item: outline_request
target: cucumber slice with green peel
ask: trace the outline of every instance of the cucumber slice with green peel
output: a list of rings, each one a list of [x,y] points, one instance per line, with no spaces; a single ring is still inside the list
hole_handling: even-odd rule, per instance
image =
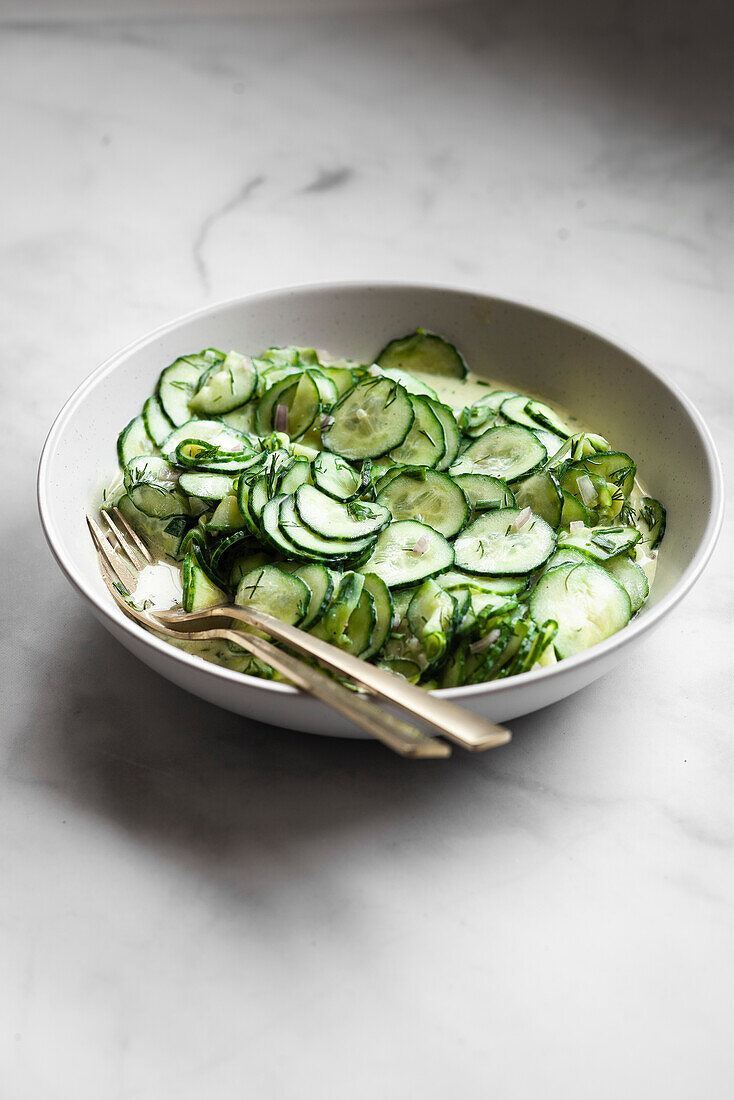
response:
[[[663,539],[666,527],[666,510],[658,500],[650,497],[643,497],[637,510],[636,519],[642,530],[644,547],[649,551],[655,550]]]
[[[563,503],[562,508],[560,526],[567,527],[573,522],[581,522],[587,526],[591,526],[591,514],[584,504],[575,496],[566,490],[562,490]]]
[[[209,501],[220,501],[226,496],[231,493],[233,480],[229,474],[213,473],[198,471],[188,471],[181,474],[178,480],[179,488],[191,496],[196,496]]]
[[[421,666],[415,662],[404,658],[394,657],[386,657],[382,655],[377,663],[378,667],[409,681],[411,683],[416,684],[420,679],[422,672]]]
[[[436,400],[438,396],[435,389],[409,372],[395,368],[380,368],[379,369],[382,375],[398,382],[410,395],[427,397]]]
[[[370,593],[363,587],[356,607],[349,618],[342,647],[348,652],[355,656],[363,657],[364,653],[371,648],[376,621],[375,603]]]
[[[241,579],[248,573],[255,569],[258,569],[266,565],[275,564],[272,555],[261,550],[257,550],[250,553],[245,553],[236,557],[230,569],[229,580],[230,588],[236,590]],[[282,567],[284,563],[280,562],[278,567]]]
[[[461,433],[452,409],[439,401],[428,399],[427,403],[439,422],[443,433],[444,453],[441,459],[436,463],[435,468],[439,471],[445,471],[455,460],[459,453],[461,445]]]
[[[154,394],[147,398],[143,406],[142,415],[147,435],[156,447],[160,447],[173,430],[174,426],[164,412],[157,396]]]
[[[546,450],[532,431],[519,425],[513,424],[488,429],[484,434],[472,441],[457,461],[449,469],[449,473],[485,473],[510,483],[528,475],[542,465],[547,456]]]
[[[303,485],[295,491],[295,509],[300,520],[315,533],[331,540],[346,540],[353,541],[367,538],[379,534],[391,521],[391,512],[380,504],[354,501],[345,504],[337,501],[309,485]]]
[[[574,433],[574,429],[548,405],[536,400],[532,399],[527,402],[525,409],[530,418],[537,423],[539,427],[564,439],[571,437]]]
[[[362,659],[367,660],[372,658],[382,650],[391,632],[394,610],[393,602],[389,588],[381,578],[373,573],[364,573],[364,592],[369,594],[372,599],[375,613],[375,620],[371,639],[369,644],[361,654]]]
[[[325,377],[331,380],[336,388],[336,401],[354,386],[356,379],[354,370],[346,367],[342,367],[331,365],[321,365],[319,369]]]
[[[168,367],[163,370],[157,384],[156,393],[163,412],[175,427],[185,424],[191,417],[189,403],[195,392],[202,374],[216,363],[224,360],[224,354],[209,349],[199,354],[181,357]]]
[[[209,557],[209,566],[215,577],[222,579],[222,583],[229,588],[232,568],[236,560],[242,560],[242,556],[248,548],[252,549],[253,543],[251,537],[246,529],[232,531],[218,540]],[[207,530],[211,529],[207,525]]]
[[[461,379],[466,376],[467,368],[462,356],[454,346],[442,337],[422,329],[418,329],[412,334],[390,341],[377,356],[376,363],[384,369],[393,368],[410,372]]]
[[[530,507],[535,514],[539,515],[552,527],[557,528],[561,521],[563,506],[563,494],[558,482],[552,473],[546,469],[532,474],[527,478],[513,483],[513,490],[518,508]]]
[[[301,486],[307,484],[310,478],[311,466],[307,458],[298,456],[292,459],[279,473],[277,478],[275,492],[279,494],[288,494],[293,493]]]
[[[312,372],[306,371],[298,375],[295,380],[289,377],[266,390],[258,405],[256,416],[256,429],[261,434],[266,434],[274,430],[286,432],[291,439],[299,439],[315,424],[320,414],[322,405],[318,384]],[[334,395],[336,390],[331,383]]]
[[[422,583],[412,598],[407,613],[407,620],[411,631],[423,647],[428,667],[437,664],[445,655],[450,645],[457,622],[457,612],[458,606],[452,595],[431,578]]]
[[[322,439],[324,448],[345,458],[355,460],[378,457],[391,451],[404,441],[413,423],[415,414],[410,396],[399,384],[384,377],[370,377],[362,380],[343,396],[331,410],[328,424],[322,428]]]
[[[143,416],[136,416],[126,426],[119,435],[117,441],[117,454],[120,467],[124,468],[134,459],[140,456],[158,454],[156,446],[147,433]]]
[[[257,369],[250,358],[235,351],[230,351],[222,363],[212,367],[201,377],[196,391],[189,401],[189,408],[194,412],[205,416],[226,414],[247,403],[256,391],[258,379]]]
[[[641,534],[635,527],[621,525],[613,527],[595,527],[561,531],[558,536],[558,549],[573,548],[583,551],[596,561],[603,562],[619,554],[629,550],[640,540]]]
[[[538,439],[545,448],[547,453],[547,458],[546,465],[552,464],[555,466],[557,457],[565,446],[564,440],[559,436],[553,433],[540,428],[534,428],[534,433]]]
[[[467,588],[471,591],[486,592],[507,596],[523,592],[527,587],[527,579],[523,576],[498,576],[474,574],[458,570],[452,570],[437,577],[437,581],[448,590],[452,592],[456,589]]]
[[[562,658],[573,656],[602,641],[627,625],[632,614],[629,594],[603,567],[593,564],[570,564],[547,572],[539,581],[530,599],[530,612],[536,624],[541,625],[551,620],[559,624],[554,643],[558,656]]]
[[[390,458],[400,464],[434,467],[441,461],[445,452],[445,442],[443,429],[439,420],[426,398],[411,395],[410,399],[414,410],[414,421],[406,437],[398,447],[390,451]]]
[[[327,451],[320,451],[311,464],[312,481],[317,489],[338,501],[345,502],[352,500],[358,495],[363,485],[363,475],[348,463],[346,459]]]
[[[347,571],[340,578],[329,605],[322,617],[311,631],[316,637],[345,649],[350,647],[349,630],[350,619],[358,607],[364,586],[364,577],[358,573]]]
[[[462,490],[450,476],[424,467],[409,467],[396,474],[378,493],[376,502],[388,509],[394,520],[416,520],[427,525],[447,538],[454,536],[464,527],[469,518],[469,506]]]
[[[321,618],[330,604],[334,590],[334,573],[322,564],[316,563],[301,564],[291,563],[282,563],[279,567],[285,572],[295,575],[307,585],[311,594],[306,614],[300,624],[300,628],[304,630],[310,630]]]
[[[563,547],[554,552],[545,564],[544,568],[544,572],[570,564],[598,564],[595,560],[581,550],[571,547]]]
[[[556,545],[556,534],[552,527],[539,516],[516,509],[501,509],[485,513],[473,521],[456,539],[454,545],[457,567],[477,574],[510,575],[526,574],[541,566],[550,556]]]
[[[178,473],[161,457],[150,455],[142,455],[133,458],[124,468],[123,479],[125,489],[131,501],[137,509],[150,517],[162,519],[173,516],[189,514],[190,508],[187,498],[178,488]]]
[[[603,568],[625,589],[630,599],[632,615],[636,614],[647,600],[649,593],[649,584],[644,570],[623,553],[614,557],[602,563]]]
[[[284,495],[274,497],[266,502],[257,521],[260,537],[273,551],[287,560],[292,559],[299,561],[321,561],[324,556],[314,552],[303,551],[290,540],[281,524],[281,504],[289,498]]]
[[[424,524],[413,520],[395,521],[378,536],[373,551],[362,568],[363,572],[375,572],[389,588],[400,588],[415,584],[450,569],[454,563],[454,550],[450,543],[440,534]]]
[[[224,533],[240,530],[244,528],[251,532],[251,527],[239,506],[236,494],[231,492],[222,497],[213,514],[206,524],[207,530],[216,533]]]
[[[528,428],[534,430],[540,426],[536,420],[528,414],[526,406],[529,404],[529,400],[526,396],[520,395],[515,395],[504,400],[500,407],[500,412],[505,419],[514,423]]]
[[[462,489],[472,510],[476,512],[481,512],[497,508],[515,507],[515,496],[503,480],[486,474],[461,474],[453,477],[453,481]]]
[[[181,559],[181,543],[189,527],[189,516],[182,514],[163,518],[149,517],[135,506],[128,495],[124,494],[119,500],[117,506],[127,521],[141,536],[152,552],[157,552],[162,557],[168,557],[177,561]]]
[[[468,436],[473,437],[480,435],[490,427],[507,423],[500,411],[503,401],[518,396],[514,391],[495,390],[485,395],[463,410],[461,426],[463,433]]]
[[[172,431],[161,446],[162,457],[171,465],[182,464],[193,466],[200,457],[201,463],[211,463],[215,466],[219,460],[216,456],[222,453],[229,456],[221,462],[240,464],[254,458],[256,454],[248,438],[241,433],[217,420],[197,419],[190,419]],[[179,452],[179,448],[188,443],[195,443],[199,448],[188,448],[188,453]]]
[[[191,612],[226,603],[228,598],[227,593],[218,584],[206,566],[199,545],[194,544],[184,557],[182,574],[183,584],[183,592],[182,603],[184,611]]]
[[[239,606],[269,614],[290,625],[296,626],[302,621],[308,610],[311,597],[311,592],[305,581],[292,574],[285,573],[274,565],[267,565],[247,573],[239,582],[234,602]]]
[[[596,487],[596,478],[618,488],[626,499],[633,489],[637,466],[627,453],[607,451],[609,452],[595,453],[579,461],[573,463],[564,470],[560,478],[561,487],[579,497],[587,506],[596,507],[595,502],[585,499],[583,488],[579,488],[579,478],[590,477]]]
[[[356,556],[371,547],[374,541],[374,534],[352,539],[324,537],[305,524],[295,506],[296,496],[290,495],[281,498],[280,509],[279,526],[284,539],[293,544],[301,555],[310,554],[316,559],[338,560]],[[264,528],[267,505],[262,514],[261,520]]]

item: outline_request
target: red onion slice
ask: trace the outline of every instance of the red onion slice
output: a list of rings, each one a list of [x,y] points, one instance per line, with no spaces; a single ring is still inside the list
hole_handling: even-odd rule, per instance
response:
[[[275,430],[279,432],[287,432],[288,428],[288,421],[289,411],[288,406],[284,405],[278,404],[275,411],[274,424]]]

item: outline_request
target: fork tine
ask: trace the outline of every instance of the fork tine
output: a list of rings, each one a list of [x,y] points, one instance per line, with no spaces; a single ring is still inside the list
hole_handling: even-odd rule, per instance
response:
[[[101,515],[103,515],[112,533],[117,540],[117,544],[114,548],[125,555],[132,565],[134,569],[140,571],[146,564],[137,551],[136,548],[127,542],[125,536],[118,526],[111,512],[112,511],[102,510]]]
[[[131,561],[138,568],[142,567],[134,562],[130,551],[131,547],[125,540],[120,530],[122,530],[136,549],[142,556],[146,564],[154,564],[154,559],[146,545],[128,522],[118,507],[116,505],[111,509],[104,511],[110,525]],[[114,514],[115,520],[111,519]]]
[[[87,514],[86,519],[93,541],[99,552],[114,575],[130,595],[134,592],[137,582],[122,560],[114,554],[111,547],[97,523]]]

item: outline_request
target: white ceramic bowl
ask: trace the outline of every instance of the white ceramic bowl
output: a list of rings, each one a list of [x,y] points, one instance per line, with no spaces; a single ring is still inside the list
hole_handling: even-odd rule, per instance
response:
[[[571,410],[637,460],[646,488],[667,505],[668,524],[652,594],[642,613],[627,628],[592,649],[549,668],[492,683],[449,689],[441,693],[490,718],[501,722],[553,703],[585,686],[615,665],[628,648],[659,624],[697,580],[711,554],[722,523],[722,472],[709,432],[693,405],[672,385],[625,350],[578,325],[526,306],[462,290],[410,285],[338,284],[278,290],[211,306],[165,326],[119,352],[93,372],[69,399],[52,427],[41,457],[38,485],[39,508],[46,537],[61,568],[106,628],[141,660],[178,685],[219,706],[265,722],[323,734],[359,737],[363,733],[317,702],[286,685],[237,674],[170,647],[122,615],[103,586],[85,523],[85,513],[97,505],[100,484],[116,469],[115,441],[120,428],[139,411],[163,367],[183,353],[210,345],[254,351],[266,346],[296,343],[328,349],[330,353],[369,361],[389,339],[424,325],[458,344],[475,373],[538,394]]]

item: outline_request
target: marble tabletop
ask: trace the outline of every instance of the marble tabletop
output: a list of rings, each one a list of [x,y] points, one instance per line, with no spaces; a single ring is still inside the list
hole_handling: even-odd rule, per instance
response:
[[[0,268],[6,487],[2,542],[5,570],[0,757],[0,1095],[3,1100],[154,1100],[420,1097],[717,1100],[731,1094],[734,926],[731,582],[727,533],[701,582],[667,623],[611,674],[567,701],[513,723],[513,744],[490,755],[412,766],[373,744],[325,740],[258,725],[204,705],[141,666],[92,619],[55,567],[39,530],[34,501],[35,463],[50,422],[76,383],[113,350],[173,316],[210,301],[281,284],[348,278],[406,278],[476,287],[572,314],[630,344],[684,388],[708,420],[726,463],[731,457],[734,254],[734,140],[728,18],[721,4],[692,22],[681,5],[652,4],[643,18],[628,4],[542,6],[524,1],[514,5],[446,5],[421,11],[241,18],[70,20],[8,18],[0,27]]]

